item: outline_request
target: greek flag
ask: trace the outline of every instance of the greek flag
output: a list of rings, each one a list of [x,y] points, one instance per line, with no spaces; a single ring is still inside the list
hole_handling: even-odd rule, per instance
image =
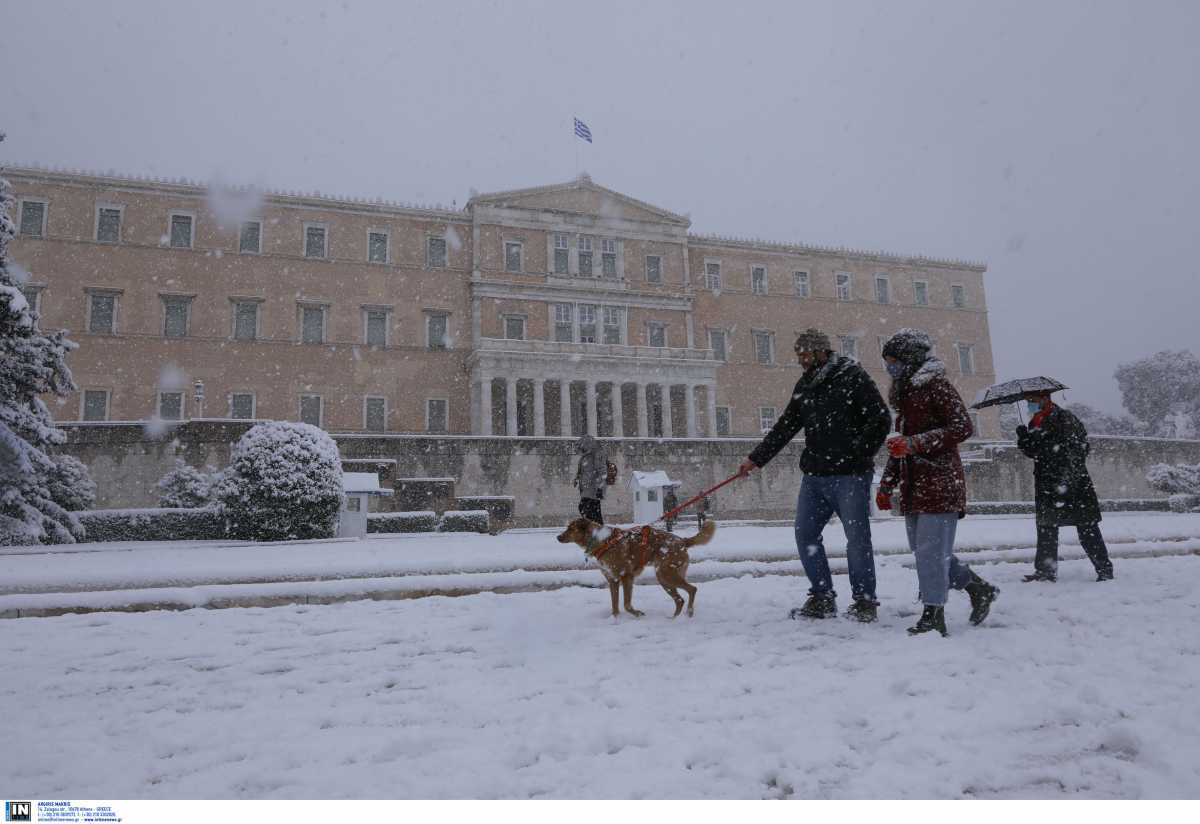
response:
[[[590,130],[586,124],[577,118],[574,118],[574,129],[575,135],[585,140],[590,143],[592,143],[592,136]]]

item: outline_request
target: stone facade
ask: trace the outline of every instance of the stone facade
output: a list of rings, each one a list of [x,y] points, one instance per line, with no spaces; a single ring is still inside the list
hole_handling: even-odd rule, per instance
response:
[[[333,432],[431,433],[550,437],[589,433],[622,437],[756,436],[784,406],[799,372],[790,348],[796,332],[812,325],[827,331],[837,347],[857,355],[882,387],[887,381],[877,354],[881,339],[904,325],[928,330],[965,399],[994,381],[982,264],[694,235],[687,218],[596,185],[585,176],[571,183],[473,197],[464,209],[412,206],[311,195],[211,190],[197,184],[29,169],[7,169],[19,201],[14,259],[31,275],[26,288],[47,328],[67,328],[80,346],[69,361],[82,391],[55,409],[56,420],[140,421],[154,418],[310,420]],[[982,437],[998,436],[993,411],[978,420]]]

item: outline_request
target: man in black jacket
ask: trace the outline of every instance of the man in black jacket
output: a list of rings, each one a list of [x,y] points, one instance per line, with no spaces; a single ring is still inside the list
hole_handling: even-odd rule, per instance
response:
[[[811,586],[806,604],[791,611],[790,618],[824,618],[836,615],[836,599],[821,532],[835,512],[840,517],[847,539],[847,559],[853,602],[846,615],[864,622],[876,621],[878,605],[869,518],[874,460],[891,426],[891,415],[875,383],[856,361],[833,353],[828,335],[810,328],[799,335],[794,348],[804,370],[781,417],[739,468],[743,475],[768,463],[801,429],[805,429],[805,446],[799,463],[803,474],[798,500],[795,529],[798,551]]]

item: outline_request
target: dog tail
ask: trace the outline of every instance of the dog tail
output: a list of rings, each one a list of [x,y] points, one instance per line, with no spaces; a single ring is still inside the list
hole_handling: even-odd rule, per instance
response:
[[[689,547],[707,544],[712,538],[716,529],[716,524],[714,520],[708,519],[695,536],[684,540],[685,547]]]

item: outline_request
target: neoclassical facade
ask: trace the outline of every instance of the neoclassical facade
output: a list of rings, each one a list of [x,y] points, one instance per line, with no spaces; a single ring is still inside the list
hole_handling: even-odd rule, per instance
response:
[[[838,350],[860,359],[882,387],[887,382],[878,355],[883,339],[902,326],[926,329],[965,399],[994,381],[983,277],[986,267],[975,263],[693,234],[687,218],[598,185],[585,176],[564,184],[473,196],[462,210],[294,193],[211,190],[199,184],[25,168],[5,170],[17,196],[15,260],[28,276],[24,289],[46,327],[67,328],[80,346],[70,360],[80,391],[55,411],[59,420],[137,420],[223,417],[304,420],[337,432],[441,433],[495,436],[713,437],[758,435],[783,410],[799,371],[790,347],[797,332],[812,325],[827,331]],[[995,437],[995,420],[989,414],[978,420],[979,435]]]

